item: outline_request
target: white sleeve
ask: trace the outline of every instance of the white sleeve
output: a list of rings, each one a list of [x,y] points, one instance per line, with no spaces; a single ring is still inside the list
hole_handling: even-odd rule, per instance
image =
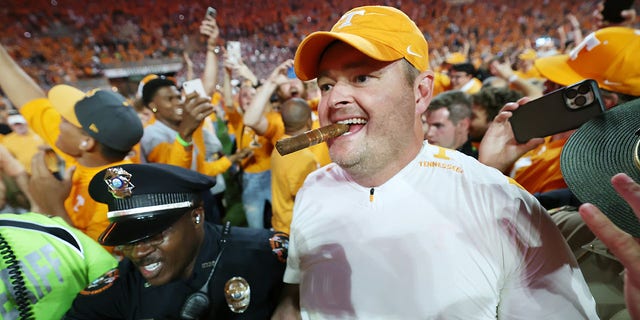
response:
[[[518,251],[513,253],[523,258],[520,265],[508,276],[500,294],[500,300],[498,308],[498,319],[599,319],[595,310],[595,302],[573,255],[561,234],[547,213],[535,199],[527,193],[523,192],[522,197],[518,197],[513,209],[517,213],[513,220],[507,218],[503,222],[503,226],[509,230],[505,233],[512,239],[505,239],[515,244],[512,249]]]

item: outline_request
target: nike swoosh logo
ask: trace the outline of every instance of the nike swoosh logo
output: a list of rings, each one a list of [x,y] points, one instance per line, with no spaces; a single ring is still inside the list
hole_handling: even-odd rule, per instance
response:
[[[408,54],[418,57],[421,57],[422,59],[422,56],[416,53],[411,50],[411,45],[410,45],[408,46],[407,46],[406,50]]]

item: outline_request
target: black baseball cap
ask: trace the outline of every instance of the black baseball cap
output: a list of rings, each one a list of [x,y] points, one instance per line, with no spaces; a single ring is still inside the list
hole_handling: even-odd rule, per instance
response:
[[[48,92],[48,98],[52,105],[61,115],[65,119],[74,125],[85,130],[88,134],[102,144],[119,151],[128,152],[139,142],[143,134],[143,128],[142,123],[134,110],[123,96],[115,92],[108,90],[95,89],[85,93],[78,89],[68,85],[56,85]]]
[[[89,192],[92,198],[96,201],[107,204],[109,210],[107,214],[110,224],[104,232],[99,236],[98,241],[101,245],[112,246],[130,244],[153,236],[168,228],[187,212],[191,210],[197,206],[202,192],[207,190],[215,185],[215,179],[192,170],[176,166],[158,163],[148,163],[146,164],[126,164],[107,168],[97,173],[92,179],[89,186]]]

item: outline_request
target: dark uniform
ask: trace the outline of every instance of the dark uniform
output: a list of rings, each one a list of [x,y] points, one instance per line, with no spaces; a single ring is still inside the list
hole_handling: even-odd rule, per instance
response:
[[[77,296],[65,319],[182,319],[181,312],[189,296],[199,291],[211,276],[207,294],[209,298],[208,311],[200,319],[269,319],[276,306],[282,286],[282,278],[285,267],[287,240],[287,234],[273,232],[265,229],[253,229],[237,227],[231,227],[227,233],[222,226],[206,223],[204,227],[204,241],[196,259],[192,275],[189,279],[173,281],[163,285],[155,286],[149,285],[135,264],[125,257],[118,266],[95,281]],[[224,288],[228,286],[229,280],[243,278],[249,286],[249,303],[247,309],[240,313],[233,312],[227,301],[229,294]],[[135,179],[137,173],[131,172],[131,181],[137,186],[131,190],[134,195],[139,184]],[[122,166],[129,172],[133,168]],[[103,235],[100,239],[108,237]]]
[[[127,259],[123,260],[116,271],[107,274],[79,294],[67,315],[67,319],[180,319],[181,308],[189,295],[199,290],[207,280],[220,247],[221,227],[207,224],[205,241],[197,261],[191,279],[183,281],[176,281],[159,287],[149,286],[136,267]],[[209,286],[209,298],[212,309],[208,319],[269,319],[277,303],[285,264],[279,261],[272,251],[269,239],[273,233],[265,229],[234,228],[230,232],[225,250],[221,256]],[[225,283],[230,279],[237,276],[243,277],[250,285],[250,301],[248,309],[242,313],[233,313],[227,305],[224,291]]]

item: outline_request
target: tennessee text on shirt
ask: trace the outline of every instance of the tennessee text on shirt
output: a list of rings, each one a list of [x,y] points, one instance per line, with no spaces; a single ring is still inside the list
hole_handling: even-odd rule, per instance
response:
[[[451,163],[445,162],[452,159],[447,155],[447,151],[450,152],[454,152],[456,151],[441,147],[437,147],[439,151],[433,155],[434,158],[444,160],[442,161],[418,161],[420,167],[439,168],[444,169],[451,170],[458,173],[464,173],[461,167]]]

